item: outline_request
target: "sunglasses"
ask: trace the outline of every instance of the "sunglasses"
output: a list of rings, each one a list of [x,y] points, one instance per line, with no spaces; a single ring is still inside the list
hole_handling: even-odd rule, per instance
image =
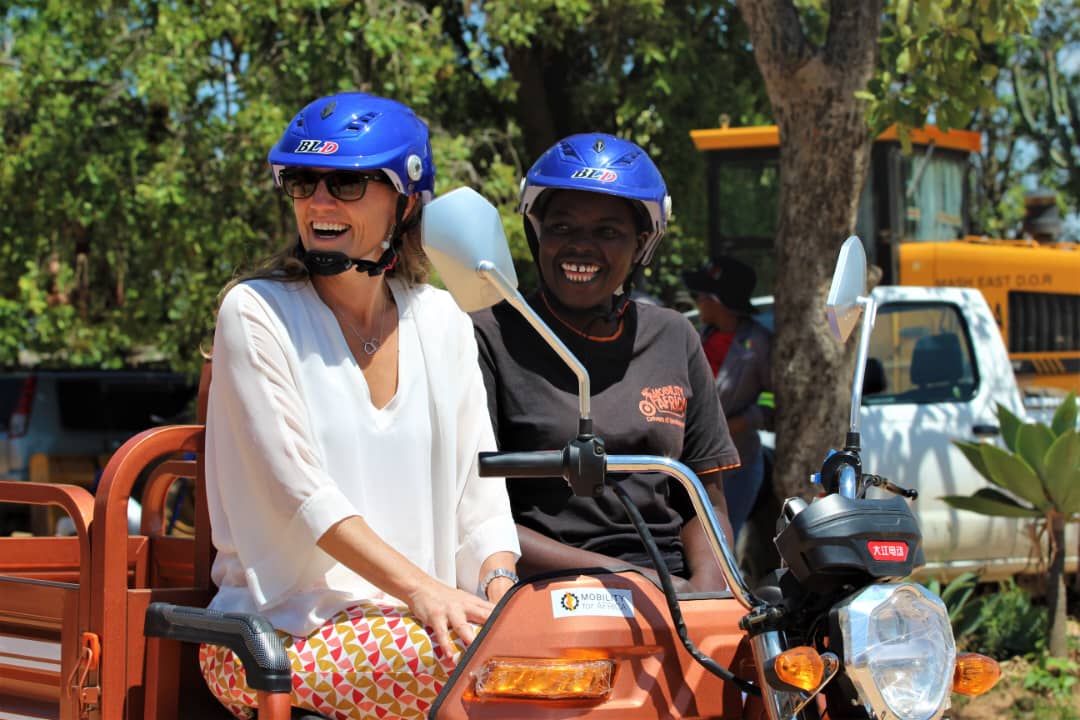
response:
[[[360,200],[365,194],[368,183],[373,181],[385,184],[392,184],[385,176],[346,170],[337,170],[326,172],[319,172],[307,169],[285,169],[280,172],[280,181],[285,194],[294,199],[309,199],[315,192],[320,181],[324,182],[330,195],[339,200],[346,201]]]

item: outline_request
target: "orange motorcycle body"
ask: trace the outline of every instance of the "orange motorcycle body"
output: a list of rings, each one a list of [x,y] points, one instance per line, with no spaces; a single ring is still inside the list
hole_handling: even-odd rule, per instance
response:
[[[591,571],[530,581],[516,587],[504,597],[466,654],[430,713],[431,720],[503,720],[507,718],[654,720],[658,718],[765,718],[761,703],[705,669],[690,655],[678,637],[662,590],[636,571]],[[576,698],[487,696],[477,691],[477,681],[494,660],[610,660],[610,688],[602,697]],[[746,610],[727,593],[680,597],[680,606],[690,639],[702,652],[743,679],[757,682],[757,675],[745,634],[737,626]]]

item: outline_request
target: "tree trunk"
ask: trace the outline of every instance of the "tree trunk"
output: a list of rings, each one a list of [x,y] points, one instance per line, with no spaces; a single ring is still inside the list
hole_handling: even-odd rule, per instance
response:
[[[516,104],[516,117],[522,128],[522,133],[529,155],[529,165],[559,138],[546,80],[545,49],[537,44],[531,47],[508,47],[506,53],[510,74],[519,85]]]
[[[1055,511],[1049,518],[1051,553],[1050,563],[1048,568],[1046,594],[1049,614],[1048,647],[1051,657],[1068,658],[1067,635],[1067,607],[1065,580],[1065,517]]]
[[[849,424],[854,338],[843,348],[829,336],[824,303],[840,245],[853,232],[859,195],[868,169],[871,139],[864,117],[865,106],[853,93],[865,88],[876,64],[882,0],[833,0],[830,5],[830,23],[825,44],[817,48],[805,38],[797,12],[789,0],[739,0],[738,6],[749,28],[756,61],[762,72],[780,134],[780,214],[775,245],[777,259],[776,324],[773,370],[778,412],[774,492],[783,496],[813,494],[807,477],[818,469],[829,447],[841,447]]]

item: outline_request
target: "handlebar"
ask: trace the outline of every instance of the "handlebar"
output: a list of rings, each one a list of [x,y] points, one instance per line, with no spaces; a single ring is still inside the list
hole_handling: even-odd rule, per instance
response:
[[[147,607],[144,623],[144,634],[148,637],[159,637],[191,643],[206,643],[228,647],[239,657],[244,667],[248,683],[254,689],[271,693],[288,693],[292,687],[292,672],[289,660],[281,640],[268,620],[258,615],[242,613],[225,613],[203,608],[179,606],[155,601]]]
[[[678,482],[685,488],[697,515],[701,521],[711,548],[720,565],[722,573],[735,599],[747,609],[751,610],[764,604],[750,589],[741,572],[732,548],[724,535],[707,492],[696,474],[684,464],[676,460],[658,456],[636,455],[608,455],[607,467],[610,472],[659,472]]]
[[[569,442],[562,451],[509,452],[497,453],[480,453],[479,472],[480,476],[531,477],[561,477],[566,480],[575,495],[582,497],[598,497],[603,495],[606,476],[606,455],[602,440],[590,434],[582,434]]]
[[[538,451],[536,452],[479,452],[479,476],[484,477],[563,477],[564,451]]]
[[[731,591],[737,600],[748,610],[761,605],[761,601],[753,595],[741,573],[730,545],[725,537],[706,490],[695,473],[683,464],[670,458],[641,455],[606,455],[598,438],[580,437],[570,442],[563,451],[506,452],[483,452],[479,454],[479,474],[483,477],[563,477],[578,496],[598,496],[603,493],[606,473],[659,472],[678,482],[685,488]]]

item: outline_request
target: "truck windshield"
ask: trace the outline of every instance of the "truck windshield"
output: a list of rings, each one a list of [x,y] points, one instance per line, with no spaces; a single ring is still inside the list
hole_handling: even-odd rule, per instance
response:
[[[888,303],[881,306],[871,337],[864,400],[865,405],[916,403],[967,402],[976,395],[978,381],[967,327],[958,309],[952,303]]]

